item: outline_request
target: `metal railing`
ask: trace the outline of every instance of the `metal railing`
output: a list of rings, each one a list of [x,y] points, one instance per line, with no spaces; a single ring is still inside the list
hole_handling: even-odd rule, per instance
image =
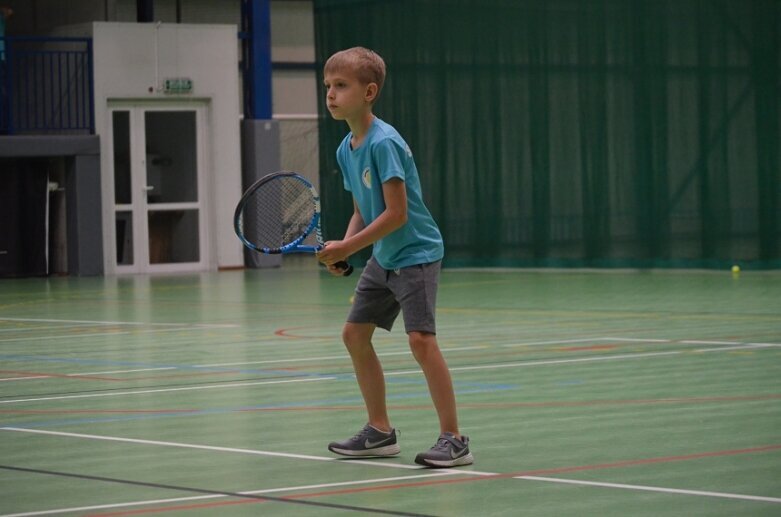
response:
[[[45,134],[59,133],[94,134],[93,52],[91,38],[7,36],[0,41],[0,62],[0,134]]]

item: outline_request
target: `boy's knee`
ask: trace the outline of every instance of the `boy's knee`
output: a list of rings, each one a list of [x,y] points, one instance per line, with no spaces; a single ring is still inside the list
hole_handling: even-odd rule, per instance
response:
[[[423,332],[413,332],[408,333],[410,348],[415,358],[419,363],[424,362],[432,352],[438,352],[438,346],[435,334]]]
[[[345,345],[349,348],[353,346],[357,343],[358,339],[358,334],[355,329],[348,325],[344,325],[342,332],[342,340]]]
[[[348,323],[343,327],[342,334],[342,340],[346,347],[350,350],[366,346],[366,345],[371,343],[371,338],[374,328],[359,324]]]

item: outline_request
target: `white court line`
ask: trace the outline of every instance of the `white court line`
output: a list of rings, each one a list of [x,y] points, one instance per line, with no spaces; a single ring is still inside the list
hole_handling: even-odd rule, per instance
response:
[[[193,368],[209,368],[214,367],[237,366],[260,364],[265,364],[314,361],[329,360],[342,360],[349,359],[349,355],[343,353],[342,355],[318,357],[313,357],[289,359],[282,359],[244,362],[221,363],[198,365],[194,365]],[[468,346],[470,347],[446,348],[440,350],[444,353],[456,351],[474,350],[488,348],[484,346]],[[388,356],[411,355],[411,351],[407,350],[406,351],[377,353],[377,355],[383,357]],[[87,374],[79,374],[82,375],[89,375]]]
[[[135,335],[153,333],[174,332],[194,330],[212,330],[212,327],[176,327],[174,328],[148,329],[141,330],[110,332],[82,333],[51,336],[15,338],[5,339],[0,339],[0,342],[39,341],[55,339],[57,340],[78,339],[109,336],[115,336],[131,334]]]
[[[656,492],[699,496],[756,501],[764,502],[781,503],[781,498],[758,496],[730,493],[679,489],[660,487],[589,481],[547,477],[529,476],[519,476],[514,478],[516,479],[539,481],[579,485],[603,487]]]
[[[362,460],[342,461],[334,457],[326,457],[256,450],[171,442],[63,432],[9,427],[1,427],[2,431],[29,433],[46,435],[147,445],[204,450],[210,451],[319,461],[336,462],[343,465],[358,464],[382,468],[394,468],[412,470],[423,470],[419,466]],[[780,498],[758,496],[719,492],[688,490],[660,487],[586,481],[570,479],[520,475],[513,479],[613,488],[710,497],[780,503]],[[441,473],[433,473],[428,475],[503,476],[499,473],[465,470],[448,470]],[[286,489],[269,489],[242,493],[249,494],[260,494],[275,491],[309,489],[328,486],[330,485],[311,485],[306,487],[293,487]],[[109,507],[116,507],[124,505],[152,504],[175,500],[159,500],[128,503],[117,503]],[[188,500],[205,499],[213,496],[194,496],[190,498],[182,498],[177,500]],[[12,514],[16,517],[24,515],[46,515],[47,513],[40,512],[36,513]],[[360,481],[336,483],[331,486],[359,484]],[[65,512],[66,510],[48,510],[48,514]],[[365,480],[362,482],[379,482],[379,480]],[[71,508],[66,511],[77,511]]]
[[[715,341],[691,340],[682,340],[678,343],[686,344],[709,345],[740,345],[745,343],[737,342]]]
[[[120,392],[99,393],[76,395],[69,395],[22,399],[6,400],[0,400],[0,404],[9,404],[23,402],[32,402],[58,400],[90,398],[145,394],[154,393],[185,391],[195,390],[218,389],[263,385],[283,384],[287,383],[310,382],[329,380],[336,380],[338,377],[316,377],[314,378],[293,379],[270,381],[246,382],[184,387],[159,389],[141,390],[132,390]]]
[[[0,430],[5,431],[17,432],[86,439],[127,443],[202,450],[264,456],[331,462],[344,463],[344,460],[336,457],[329,457],[295,454],[258,450],[183,443],[118,437],[86,434],[11,427],[0,427]],[[388,463],[384,462],[380,463],[364,460],[351,460],[349,463],[412,470],[425,470],[422,466]]]
[[[534,342],[520,343],[507,344],[501,345],[501,347],[510,348],[510,347],[533,346],[545,345],[554,344],[560,344],[577,343],[599,341],[609,340],[610,341],[622,341],[621,339],[615,338],[604,338],[596,337],[594,338],[583,338],[564,340],[555,340]]]
[[[349,359],[349,355],[334,356],[329,356],[305,358],[289,359],[267,360],[244,362],[218,363],[211,364],[193,365],[192,368],[211,368],[216,367],[239,366],[263,364],[315,361],[333,360],[342,359]],[[378,356],[383,355],[387,356],[408,354],[411,352],[390,352],[392,353],[378,354]]]
[[[116,374],[123,373],[132,373],[154,371],[171,370],[175,370],[179,368],[172,366],[170,367],[158,367],[138,369],[123,370],[105,371],[99,372],[77,373],[73,373],[65,374],[68,376],[75,376],[98,375]]]
[[[682,340],[660,339],[623,338],[617,337],[605,337],[597,339],[621,342],[631,342],[664,343],[696,344],[703,345],[717,345],[730,346],[735,345],[739,347],[781,347],[781,344],[777,343],[758,343],[746,342],[724,341],[694,340]]]
[[[449,371],[463,371],[506,368],[517,367],[525,367],[542,365],[561,364],[604,361],[611,360],[634,359],[655,356],[677,355],[683,353],[678,351],[628,354],[571,359],[530,361],[494,364],[470,366],[464,367],[451,367]],[[385,372],[385,376],[398,375],[407,375],[417,373],[422,373],[421,370],[406,370],[408,371],[389,372]]]
[[[0,328],[0,332],[25,332],[37,330],[57,330],[65,328],[82,328],[86,325],[78,324],[70,324],[68,325],[52,325],[31,327],[17,328]]]
[[[164,499],[129,502],[49,510],[11,514],[5,514],[0,517],[28,517],[46,515],[52,515],[73,512],[79,512],[123,508],[154,505],[189,502],[234,497],[226,495],[218,494],[210,494],[206,495]],[[452,472],[440,471],[432,473],[415,475],[352,481],[298,486],[237,492],[241,495],[258,495],[305,490],[319,489],[361,485],[434,477],[442,477],[452,474]]]
[[[129,370],[122,370],[98,372],[72,373],[64,374],[66,377],[104,375],[111,374],[145,372],[150,371],[173,370],[178,369],[175,367],[158,367],[156,368],[135,369]],[[0,378],[0,382],[7,381],[29,380],[33,379],[56,378],[55,376],[49,375],[39,375],[37,376],[18,377],[6,378]]]
[[[349,355],[338,355],[340,356],[315,357],[258,361],[194,365],[190,368],[207,368],[261,364],[316,361],[341,359],[344,360],[349,359]],[[173,370],[181,369],[178,367],[157,367],[153,368],[108,371],[68,373],[66,376],[88,376],[156,371]],[[46,375],[5,378],[0,378],[0,382],[49,378],[55,378],[54,376]],[[487,348],[483,346],[474,346],[470,347],[450,348],[441,349],[443,353],[458,351],[482,349]],[[376,355],[380,356],[412,355],[408,349],[408,351],[380,353]]]
[[[711,348],[694,350],[697,352],[717,352],[724,351],[741,350],[761,348],[767,348],[779,345],[765,344],[745,344],[737,346],[721,346],[717,348]]]
[[[330,356],[254,361],[193,365],[192,368],[208,368],[232,366],[242,366],[260,364],[268,364],[331,360],[338,360],[348,358],[344,355]],[[663,339],[650,339],[606,337],[559,340],[506,345],[500,347],[511,347],[540,345],[558,343],[567,343],[601,341],[675,343],[675,341]],[[779,343],[751,343],[708,341],[698,341],[689,340],[678,342],[688,344],[707,344],[720,345],[735,344],[739,346],[720,349],[704,349],[694,350],[698,352],[707,352],[737,350],[753,348],[781,347]],[[174,370],[178,367],[161,367],[155,368],[95,372],[84,372],[65,374],[69,376],[80,376],[131,373],[151,371]],[[24,377],[0,378],[0,382],[52,378],[52,376],[41,375]],[[443,348],[443,353],[458,351],[485,349],[487,346],[471,346],[467,347]],[[383,357],[387,356],[410,355],[410,351],[380,353],[376,354]],[[533,364],[557,364],[562,361],[569,362],[582,360],[558,360],[554,362],[548,362],[538,361]],[[412,373],[420,373],[420,369],[401,372],[396,372],[395,375],[404,375]],[[507,363],[513,365],[518,363]]]
[[[673,340],[665,339],[654,339],[632,338],[608,337],[598,338],[604,340],[623,342],[637,342],[660,343],[669,343]]]
[[[339,377],[328,376],[321,377],[275,381],[266,381],[239,383],[217,384],[210,385],[149,390],[131,390],[119,392],[57,396],[36,398],[5,400],[0,400],[0,404],[5,404],[54,400],[119,396],[181,391],[240,387],[245,386],[302,382],[311,382],[335,380]],[[595,362],[612,360],[635,359],[653,356],[662,356],[681,355],[689,351],[667,351],[665,352],[641,353],[571,359],[530,361],[459,367],[451,367],[449,371],[463,371],[517,367],[528,367],[561,364]],[[731,350],[757,348],[754,344],[746,344],[740,347],[707,349],[696,350],[695,352],[721,352]],[[402,371],[385,372],[385,376],[397,376],[421,374],[422,370],[406,370]],[[781,346],[774,344],[763,344],[770,346]]]
[[[658,352],[627,354],[570,359],[529,361],[460,367],[452,367],[449,371],[463,371],[487,369],[494,369],[514,367],[522,367],[544,365],[574,363],[591,362],[613,360],[632,359],[656,356],[661,356],[680,355],[686,353],[685,351],[666,351],[664,352]],[[738,347],[707,349],[696,350],[696,352],[714,352],[744,349],[759,348],[758,344],[744,344]],[[405,370],[407,371],[389,372],[385,372],[385,376],[398,375],[405,375],[423,372],[420,370]]]
[[[214,324],[192,323],[176,323],[154,322],[120,321],[81,320],[57,319],[44,319],[22,318],[10,318],[0,317],[0,321],[29,322],[64,323],[93,324],[98,325],[111,325],[164,326],[186,326],[212,328],[234,328],[240,326],[235,324]]]

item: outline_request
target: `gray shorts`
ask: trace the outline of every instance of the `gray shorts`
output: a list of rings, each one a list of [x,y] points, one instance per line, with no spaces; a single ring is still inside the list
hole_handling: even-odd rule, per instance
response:
[[[356,287],[353,305],[346,321],[353,323],[371,323],[390,332],[397,315],[402,311],[406,332],[418,331],[436,334],[435,317],[435,305],[441,261],[416,265],[395,270],[386,270],[380,267],[373,256],[367,263]]]

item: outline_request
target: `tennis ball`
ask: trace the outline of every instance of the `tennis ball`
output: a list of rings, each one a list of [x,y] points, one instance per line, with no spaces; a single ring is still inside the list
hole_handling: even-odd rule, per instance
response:
[[[737,265],[733,265],[731,269],[732,273],[740,273],[740,267]]]
[[[349,303],[352,304],[354,303],[354,295],[351,295],[349,299]]]

